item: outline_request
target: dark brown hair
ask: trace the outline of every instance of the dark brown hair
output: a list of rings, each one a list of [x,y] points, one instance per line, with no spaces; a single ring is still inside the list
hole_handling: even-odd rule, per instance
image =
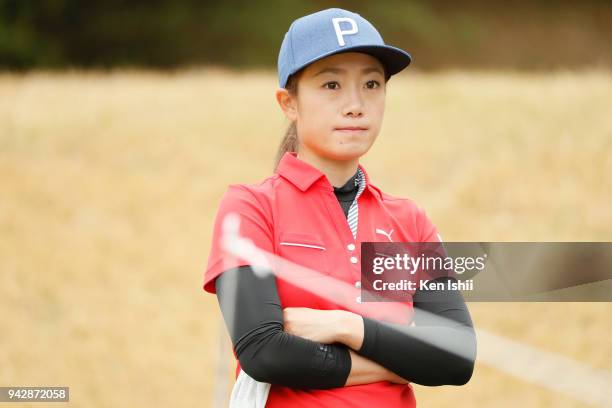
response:
[[[293,120],[285,132],[285,134],[278,148],[275,160],[274,169],[275,171],[280,161],[286,152],[297,152],[299,145],[296,124]],[[293,97],[297,97],[298,83],[299,77],[302,71],[301,70],[289,76],[285,87]]]

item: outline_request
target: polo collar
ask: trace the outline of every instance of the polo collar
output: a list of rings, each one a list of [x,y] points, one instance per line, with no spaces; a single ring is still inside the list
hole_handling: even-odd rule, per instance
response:
[[[296,152],[285,152],[280,161],[276,170],[276,173],[283,177],[293,184],[299,189],[304,192],[310,188],[315,182],[322,178],[326,180],[326,183],[333,192],[333,187],[329,182],[323,172],[306,162],[298,158]],[[364,175],[366,183],[366,189],[378,196],[379,198],[383,198],[379,189],[371,184],[367,173],[361,164],[358,164],[359,169],[361,169]]]

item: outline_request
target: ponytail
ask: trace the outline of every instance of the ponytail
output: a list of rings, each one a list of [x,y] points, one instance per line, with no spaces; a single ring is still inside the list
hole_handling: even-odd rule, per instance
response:
[[[297,131],[295,122],[291,122],[285,133],[277,152],[275,162],[275,169],[286,152],[298,152],[298,144]]]
[[[290,124],[285,133],[277,151],[275,160],[274,169],[275,171],[285,153],[290,152],[297,152],[299,145],[296,122],[294,121],[290,123]],[[285,87],[292,96],[297,96],[297,81],[301,70],[289,77]]]

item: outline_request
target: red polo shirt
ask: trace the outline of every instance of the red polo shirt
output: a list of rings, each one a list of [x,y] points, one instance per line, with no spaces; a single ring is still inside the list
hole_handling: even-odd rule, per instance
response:
[[[282,307],[305,307],[325,310],[344,309],[373,318],[398,323],[411,323],[412,315],[397,315],[389,302],[360,302],[360,242],[429,242],[438,241],[437,231],[424,212],[409,199],[390,196],[372,184],[365,169],[359,164],[365,176],[367,186],[358,200],[359,211],[357,235],[355,240],[345,215],[325,174],[297,157],[296,153],[285,153],[275,173],[258,184],[231,184],[222,199],[215,220],[211,247],[203,287],[208,293],[215,293],[214,279],[226,269],[249,264],[246,260],[226,255],[221,246],[221,224],[225,215],[234,212],[240,215],[240,235],[249,238],[259,248],[351,284],[354,289],[355,307],[347,308],[303,290],[281,279],[277,279],[277,286]],[[322,390],[299,390],[272,384],[266,407],[290,407],[337,406],[366,407],[374,406],[397,407],[416,407],[412,386],[381,382]],[[238,362],[236,376],[241,370]],[[412,310],[412,302],[405,302]]]

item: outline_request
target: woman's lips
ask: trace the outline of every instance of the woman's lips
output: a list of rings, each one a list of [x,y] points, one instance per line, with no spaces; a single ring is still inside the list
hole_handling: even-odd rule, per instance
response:
[[[367,131],[367,128],[361,127],[343,127],[341,128],[335,128],[334,130],[343,132],[348,133],[358,133]]]

